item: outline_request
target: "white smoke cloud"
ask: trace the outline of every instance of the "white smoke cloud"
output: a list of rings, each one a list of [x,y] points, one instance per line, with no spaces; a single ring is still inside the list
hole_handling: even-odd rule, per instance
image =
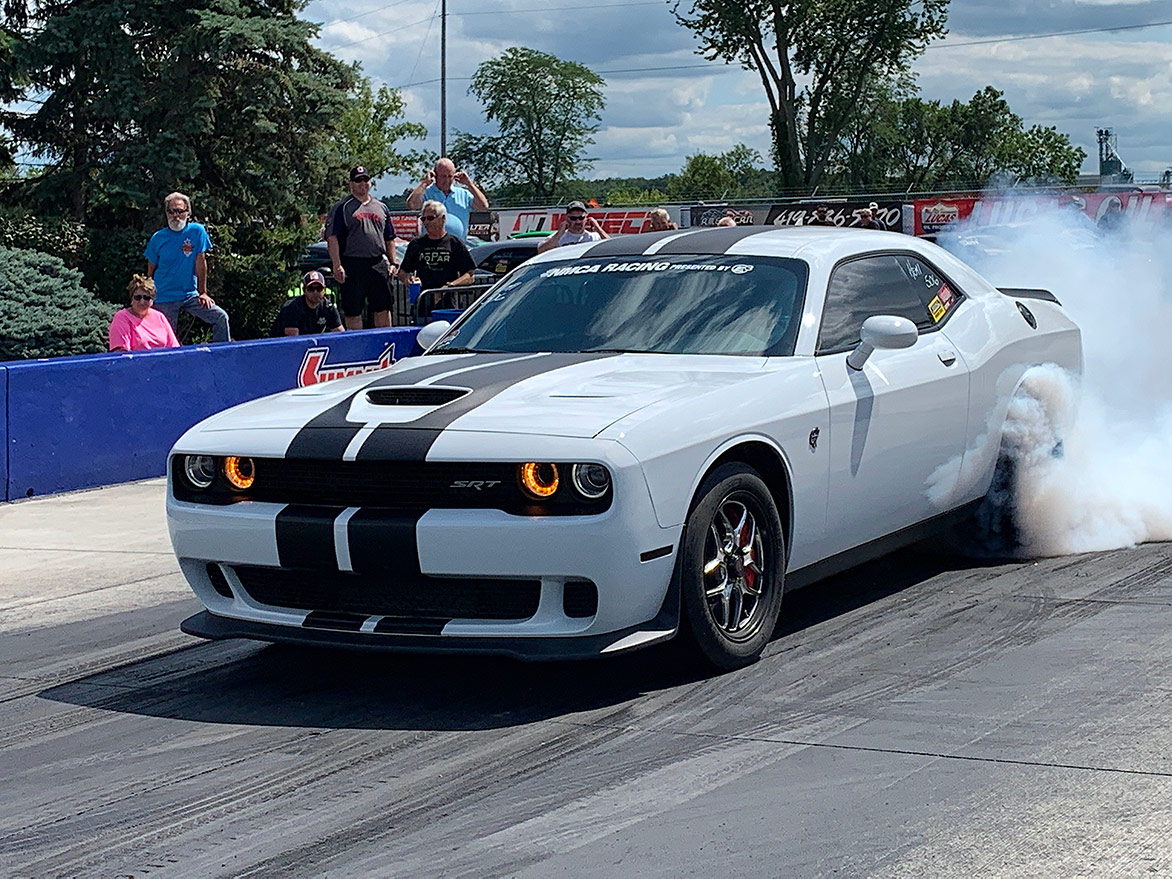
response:
[[[1107,235],[1091,229],[1085,217],[1054,209],[998,236],[1005,249],[984,246],[985,255],[962,246],[964,258],[998,286],[1039,287],[1053,291],[1082,330],[1085,369],[1081,384],[1054,367],[1032,370],[1025,384],[1026,395],[1014,401],[1005,441],[1015,461],[1014,523],[1022,555],[1051,556],[1132,546],[1142,542],[1172,540],[1172,384],[1164,368],[1172,317],[1172,240],[1168,228],[1136,225]],[[951,247],[968,239],[976,229],[961,229]]]

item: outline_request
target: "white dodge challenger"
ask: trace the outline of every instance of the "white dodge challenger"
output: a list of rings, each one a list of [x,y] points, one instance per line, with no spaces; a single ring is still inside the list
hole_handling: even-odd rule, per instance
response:
[[[171,539],[182,570],[206,610],[183,622],[183,631],[200,636],[423,651],[459,650],[539,659],[606,655],[680,637],[719,669],[755,660],[771,637],[786,591],[918,539],[973,512],[994,480],[1008,405],[1028,368],[1046,363],[1081,371],[1081,332],[1047,291],[997,288],[934,244],[894,233],[816,228],[738,227],[625,236],[551,251],[521,266],[490,290],[454,326],[432,325],[429,351],[381,371],[293,390],[234,407],[191,428],[170,453],[167,510]]]

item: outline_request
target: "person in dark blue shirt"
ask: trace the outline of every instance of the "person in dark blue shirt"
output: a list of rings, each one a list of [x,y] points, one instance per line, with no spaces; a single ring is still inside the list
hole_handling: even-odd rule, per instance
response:
[[[337,308],[325,298],[325,279],[321,272],[314,270],[305,273],[302,279],[302,294],[290,300],[282,307],[270,332],[271,336],[315,335],[343,330],[342,321]]]

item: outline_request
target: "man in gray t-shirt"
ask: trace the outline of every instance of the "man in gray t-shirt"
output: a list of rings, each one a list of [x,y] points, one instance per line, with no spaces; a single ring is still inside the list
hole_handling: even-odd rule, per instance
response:
[[[388,209],[381,201],[372,197],[370,177],[364,167],[356,166],[350,170],[350,195],[332,208],[327,225],[327,244],[332,263],[333,275],[340,285],[341,301],[347,329],[362,329],[363,313],[368,300],[373,311],[375,327],[390,327],[390,269],[395,268],[395,236]]]

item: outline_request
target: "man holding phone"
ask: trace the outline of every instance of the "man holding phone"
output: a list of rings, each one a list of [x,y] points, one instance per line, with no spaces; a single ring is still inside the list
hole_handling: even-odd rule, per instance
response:
[[[434,170],[428,172],[407,198],[407,206],[413,210],[421,210],[424,201],[436,201],[443,205],[446,211],[445,231],[463,242],[467,239],[471,210],[483,211],[488,210],[489,204],[487,199],[465,171],[456,169],[452,159],[443,157],[436,162]]]
[[[548,251],[556,247],[610,238],[594,218],[588,216],[585,205],[579,201],[573,201],[567,206],[564,221],[559,229],[546,238],[538,247],[539,253]]]

